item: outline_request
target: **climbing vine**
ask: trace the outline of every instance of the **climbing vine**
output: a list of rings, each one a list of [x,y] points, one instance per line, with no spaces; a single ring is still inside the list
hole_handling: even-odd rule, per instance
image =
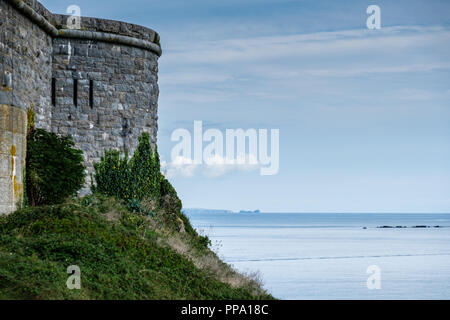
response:
[[[94,164],[95,174],[94,173],[95,184],[91,186],[92,191],[112,196],[127,201],[136,207],[136,200],[139,201],[150,198],[158,202],[161,197],[161,186],[162,176],[160,172],[160,161],[157,149],[153,150],[151,146],[148,133],[143,133],[139,138],[139,144],[130,161],[127,154],[121,158],[118,150],[107,150],[99,162]]]

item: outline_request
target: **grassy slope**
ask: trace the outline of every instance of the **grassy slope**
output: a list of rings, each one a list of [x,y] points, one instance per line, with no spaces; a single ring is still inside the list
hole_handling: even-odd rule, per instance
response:
[[[205,239],[193,232],[186,216],[176,217],[176,222],[184,221],[183,228],[186,232],[180,233],[166,227],[166,218],[161,219],[156,216],[151,218],[131,213],[118,202],[112,199],[91,196],[60,205],[43,207],[27,208],[0,219],[0,299],[247,299],[272,298],[261,289],[257,282],[234,271],[205,246]],[[67,275],[66,270],[69,265],[78,265],[81,270],[81,290],[69,290],[66,286]]]

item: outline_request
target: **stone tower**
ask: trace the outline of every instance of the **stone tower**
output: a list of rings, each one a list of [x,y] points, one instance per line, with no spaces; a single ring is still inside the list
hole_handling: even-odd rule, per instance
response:
[[[149,132],[152,144],[156,145],[157,133],[157,106],[159,91],[157,81],[158,59],[161,54],[159,35],[151,29],[122,22],[92,18],[81,18],[81,29],[70,29],[66,26],[70,16],[53,14],[35,0],[0,0],[0,68],[1,76],[0,99],[0,214],[12,212],[23,195],[23,172],[25,164],[26,146],[27,110],[32,107],[36,116],[35,126],[60,134],[72,136],[78,148],[83,151],[85,163],[88,173],[92,172],[94,162],[99,160],[105,149],[115,149],[132,153],[137,146],[137,137],[143,132]]]

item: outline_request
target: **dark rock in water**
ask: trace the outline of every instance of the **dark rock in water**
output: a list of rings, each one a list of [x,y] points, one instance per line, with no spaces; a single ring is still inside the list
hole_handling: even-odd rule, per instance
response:
[[[441,228],[443,227],[438,225],[432,226],[423,225],[409,226],[411,227],[405,226],[394,226],[382,225],[384,226],[379,226],[376,228],[432,228],[432,227],[437,228]]]
[[[367,229],[367,227],[363,227],[363,229]]]

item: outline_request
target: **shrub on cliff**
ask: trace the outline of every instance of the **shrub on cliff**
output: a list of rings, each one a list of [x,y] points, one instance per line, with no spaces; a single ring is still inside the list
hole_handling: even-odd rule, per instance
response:
[[[139,144],[132,158],[128,161],[128,154],[121,158],[118,150],[107,150],[99,162],[94,164],[95,173],[94,176],[95,183],[91,188],[92,192],[114,197],[121,200],[124,200],[130,210],[135,213],[140,213],[151,216],[156,221],[165,227],[169,231],[174,232],[184,232],[192,236],[201,247],[207,247],[210,243],[207,237],[200,236],[195,232],[186,216],[181,211],[182,207],[182,203],[175,189],[160,171],[160,161],[157,149],[153,150],[151,146],[148,133],[143,133],[139,139]]]
[[[98,192],[99,193],[115,197],[119,199],[128,200],[132,198],[133,185],[130,183],[131,173],[127,154],[122,159],[118,150],[107,150],[101,158],[100,162],[94,164],[95,173],[94,176],[96,183],[91,186],[91,191],[94,193]]]
[[[74,143],[71,137],[60,137],[53,133],[40,129],[31,128],[28,133],[27,138],[26,173],[26,192],[28,203],[33,206],[63,203],[62,202],[68,197],[75,195],[78,190],[83,186],[85,179],[82,151],[74,148]]]
[[[94,173],[95,183],[92,187],[92,191],[115,197],[126,201],[130,203],[149,198],[159,201],[160,195],[160,184],[161,178],[159,156],[156,149],[153,152],[150,142],[148,133],[143,133],[139,138],[139,145],[130,161],[127,154],[122,158],[117,150],[107,150],[99,162],[94,164],[95,174]]]
[[[150,143],[149,134],[145,132],[139,137],[139,144],[130,162],[131,180],[130,182],[134,185],[132,197],[141,200],[151,196],[153,199],[160,200],[160,186],[161,180],[160,165],[160,161],[157,148],[153,151]]]
[[[160,206],[168,201],[167,195],[170,197],[171,205],[175,206],[177,211],[181,210],[181,202],[175,190],[167,179],[160,173],[160,161],[157,149],[153,150],[151,146],[148,133],[143,133],[139,138],[139,144],[132,158],[128,160],[128,154],[121,158],[118,150],[107,150],[99,162],[94,164],[95,172],[94,176],[96,184],[92,186],[92,191],[115,197],[127,201],[134,209],[139,207],[138,202],[147,199],[152,199]]]

